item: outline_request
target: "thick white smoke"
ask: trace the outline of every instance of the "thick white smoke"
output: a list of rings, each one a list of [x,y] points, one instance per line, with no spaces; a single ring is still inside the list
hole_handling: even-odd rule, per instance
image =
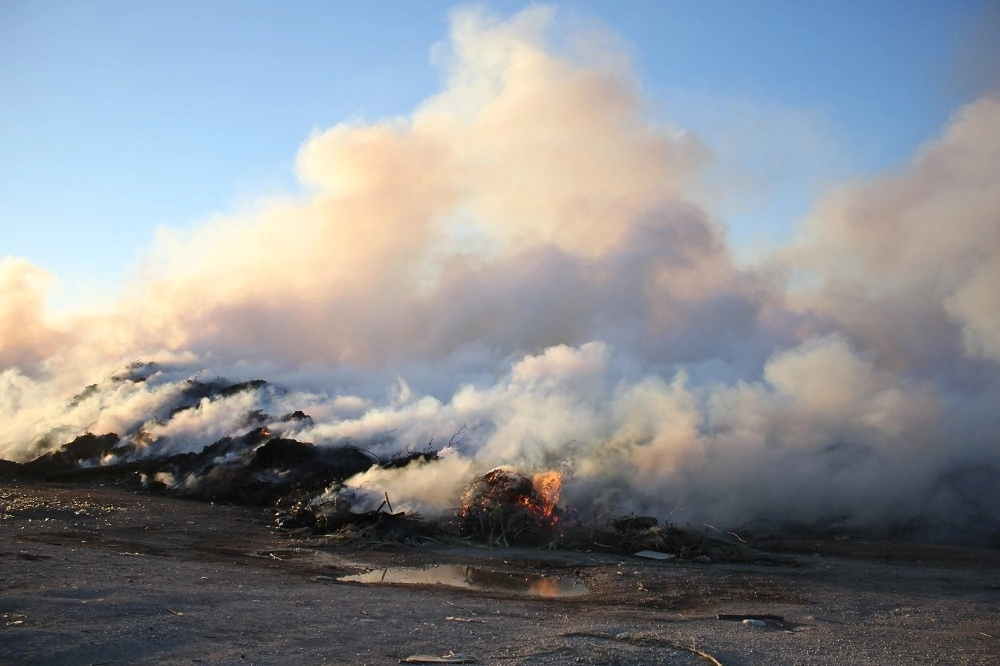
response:
[[[551,42],[553,10],[535,6],[505,21],[471,8],[454,12],[443,89],[407,116],[373,123],[353,121],[316,133],[300,148],[297,165],[305,193],[295,198],[263,200],[251,213],[219,217],[188,231],[161,230],[141,274],[112,311],[56,321],[43,308],[47,273],[21,259],[0,262],[0,454],[23,460],[84,431],[142,433],[143,447],[187,451],[249,428],[246,413],[306,411],[313,421],[274,424],[279,433],[320,445],[367,441],[376,454],[447,443],[443,460],[404,470],[374,470],[353,483],[423,511],[447,510],[474,474],[499,464],[564,470],[566,503],[654,513],[672,520],[718,522],[839,520],[872,527],[926,520],[962,531],[1000,528],[1000,445],[1000,290],[1000,97],[987,97],[969,105],[903,169],[880,178],[846,184],[820,198],[794,243],[753,267],[735,261],[722,225],[696,194],[710,156],[697,137],[647,120],[635,78],[611,40]],[[170,416],[169,407],[190,374],[201,368],[236,379],[263,377],[288,390],[248,391]],[[90,395],[66,405],[78,388],[137,358],[160,361],[159,372],[140,385],[106,380]]]

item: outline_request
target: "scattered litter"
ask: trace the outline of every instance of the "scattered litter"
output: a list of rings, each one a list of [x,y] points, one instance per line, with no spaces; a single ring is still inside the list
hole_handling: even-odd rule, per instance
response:
[[[174,610],[169,608],[166,608],[167,611],[176,616],[184,616],[184,613],[179,611]]]
[[[667,560],[676,558],[676,555],[672,553],[667,553],[659,551],[649,550],[642,550],[632,554],[636,557],[659,560]]]
[[[461,622],[472,623],[477,623],[486,624],[486,621],[481,619],[475,618],[464,618],[452,616],[448,616],[444,618],[447,621]]]
[[[785,628],[785,621],[783,616],[770,614],[735,614],[717,613],[717,619],[721,620],[736,621],[740,622],[745,626],[758,629],[769,628]]]
[[[782,623],[785,621],[783,616],[768,614],[737,614],[717,613],[717,620],[738,621],[750,620],[769,621],[778,623]]]
[[[400,661],[399,663],[415,663],[419,664],[432,663],[460,664],[473,663],[477,663],[477,659],[471,655],[449,652],[442,656],[426,655],[412,655]]]

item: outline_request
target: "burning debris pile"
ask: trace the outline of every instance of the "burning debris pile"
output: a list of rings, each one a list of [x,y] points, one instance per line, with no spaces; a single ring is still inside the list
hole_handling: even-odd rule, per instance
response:
[[[367,499],[344,483],[348,478],[373,468],[394,469],[413,464],[422,465],[437,459],[437,451],[411,452],[382,460],[354,446],[325,447],[273,435],[266,427],[258,427],[238,437],[224,437],[198,451],[128,460],[125,455],[135,453],[118,435],[86,433],[57,449],[24,464],[9,463],[1,470],[7,475],[39,478],[49,481],[102,481],[195,500],[208,500],[274,508],[275,526],[301,534],[326,535],[331,543],[420,543],[461,539],[493,546],[567,547],[622,552],[651,548],[671,548],[689,557],[702,554],[704,543],[691,545],[688,533],[674,528],[660,528],[656,518],[625,517],[601,527],[580,522],[573,511],[558,506],[562,484],[560,472],[550,471],[527,476],[507,467],[496,468],[477,478],[461,494],[454,520],[428,521],[413,513],[393,510],[388,493],[376,508],[365,510]]]
[[[65,442],[69,428],[57,425],[32,446],[43,453],[24,463],[5,462],[0,470],[7,476],[38,478],[43,480],[111,483],[191,499],[274,507],[276,527],[319,535],[331,535],[335,542],[351,541],[420,543],[428,539],[464,538],[494,546],[559,544],[575,524],[569,512],[557,506],[562,486],[562,475],[554,471],[527,476],[509,468],[496,468],[475,479],[458,498],[453,520],[427,521],[414,512],[393,510],[388,492],[375,509],[371,495],[346,485],[348,479],[373,469],[423,471],[422,466],[438,460],[438,451],[429,448],[380,456],[356,444],[320,445],[290,437],[313,421],[299,409],[275,418],[259,407],[270,404],[260,397],[280,392],[262,379],[237,383],[194,376],[169,384],[163,400],[148,402],[146,412],[126,424],[122,434],[83,432]],[[66,403],[66,411],[101,409],[110,395],[142,391],[155,394],[162,369],[155,364],[136,363],[79,392]],[[227,415],[234,430],[201,447],[178,445],[176,424],[195,420],[213,410]]]
[[[7,476],[37,478],[49,481],[101,481],[194,500],[209,500],[243,505],[275,507],[275,526],[288,530],[303,528],[318,534],[339,534],[343,542],[376,535],[379,540],[390,542],[414,542],[443,533],[445,526],[422,521],[418,515],[393,511],[387,497],[380,507],[370,511],[355,511],[351,501],[352,492],[343,485],[344,480],[374,467],[392,468],[435,459],[437,453],[431,450],[380,460],[355,446],[321,447],[309,443],[275,437],[263,426],[238,437],[225,437],[195,453],[185,453],[104,465],[98,461],[121,455],[120,438],[113,433],[105,435],[83,434],[59,449],[23,464],[7,462],[0,470]]]
[[[531,478],[506,468],[495,468],[477,479],[464,491],[457,514],[457,522],[461,534],[495,545],[540,545],[558,540],[557,526],[564,513],[557,505],[562,485],[561,475],[555,471],[536,474]]]
[[[442,540],[449,536],[450,531],[446,525],[427,521],[416,514],[403,511],[394,512],[387,498],[375,509],[366,511],[353,511],[350,502],[342,500],[343,487],[335,485],[328,493],[309,500],[298,500],[291,503],[279,502],[275,511],[275,526],[287,530],[301,530],[326,537],[327,543],[344,544],[365,542],[373,545],[402,543],[413,545]]]
[[[436,461],[438,453],[430,449],[381,460],[354,446],[324,447],[272,435],[264,426],[237,437],[224,437],[200,451],[105,464],[101,460],[120,460],[129,447],[115,434],[95,435],[88,432],[56,450],[23,464],[7,463],[0,469],[6,476],[24,476],[52,481],[100,481],[132,486],[189,499],[218,501],[275,508],[275,526],[302,534],[325,535],[329,543],[412,544],[465,540],[493,546],[557,547],[627,553],[650,549],[666,551],[682,559],[760,559],[759,554],[748,556],[739,545],[690,530],[661,525],[655,517],[629,516],[610,519],[603,524],[581,522],[572,510],[558,506],[562,483],[560,472],[550,471],[527,476],[507,467],[496,468],[475,479],[463,492],[453,521],[428,521],[413,513],[393,510],[388,493],[376,509],[364,510],[365,500],[343,484],[348,478],[376,467],[391,469]]]
[[[703,530],[662,525],[655,517],[630,515],[593,505],[559,506],[564,482],[574,482],[574,469],[568,462],[561,470],[527,474],[512,467],[487,468],[476,447],[455,436],[438,450],[408,448],[442,425],[394,432],[396,413],[368,407],[360,398],[340,403],[323,395],[289,392],[262,380],[233,382],[152,363],[135,363],[61,402],[16,452],[22,462],[0,461],[0,475],[59,481],[101,481],[184,498],[272,507],[276,526],[303,535],[326,535],[333,541],[398,542],[462,539],[492,546],[538,546],[625,553],[647,550],[667,552],[683,559],[705,556],[733,559],[733,540],[721,533],[706,535]],[[317,423],[301,407],[317,415]],[[588,512],[584,521],[576,510]]]

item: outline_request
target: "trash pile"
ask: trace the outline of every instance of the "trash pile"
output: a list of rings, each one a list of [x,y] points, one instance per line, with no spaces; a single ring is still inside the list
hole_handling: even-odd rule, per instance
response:
[[[129,460],[123,455],[130,449],[115,433],[81,435],[58,449],[21,465],[6,461],[0,470],[6,476],[37,478],[45,480],[111,483],[184,498],[274,508],[274,525],[299,536],[321,536],[329,543],[375,547],[386,544],[479,543],[492,547],[529,546],[632,554],[653,559],[677,559],[705,563],[715,561],[762,561],[775,559],[722,536],[660,523],[656,517],[631,515],[612,517],[604,521],[582,522],[573,510],[558,506],[562,480],[558,472],[551,471],[528,476],[509,468],[496,468],[473,480],[460,496],[453,520],[427,521],[418,514],[394,511],[388,493],[377,508],[360,510],[353,491],[343,485],[346,480],[373,467],[393,468],[435,460],[437,452],[430,449],[381,460],[356,446],[325,447],[275,436],[263,425],[237,437],[224,437],[198,452]]]
[[[344,482],[375,467],[398,468],[435,461],[439,452],[429,447],[382,459],[364,448],[369,444],[317,445],[281,435],[302,431],[295,425],[312,422],[308,415],[297,410],[276,418],[257,408],[242,414],[229,412],[238,426],[233,435],[224,436],[198,450],[159,445],[169,424],[208,409],[224,412],[240,404],[285,404],[280,401],[240,401],[252,393],[273,395],[281,391],[262,380],[235,383],[196,376],[181,382],[169,401],[154,404],[122,433],[82,433],[64,444],[67,432],[56,428],[33,445],[36,450],[47,451],[25,463],[0,461],[0,475],[57,481],[95,482],[128,486],[184,498],[274,508],[274,525],[302,536],[319,535],[334,543],[415,543],[459,541],[496,546],[527,546],[627,553],[645,551],[683,559],[739,557],[740,545],[690,529],[661,525],[655,517],[628,515],[583,522],[573,510],[558,506],[563,479],[557,470],[528,475],[507,467],[495,468],[472,480],[456,500],[454,517],[431,523],[412,513],[393,511],[389,493],[374,510],[371,496],[359,497]],[[132,389],[156,376],[156,364],[134,363],[98,385],[88,386],[68,402],[67,409],[101,404],[102,395]]]

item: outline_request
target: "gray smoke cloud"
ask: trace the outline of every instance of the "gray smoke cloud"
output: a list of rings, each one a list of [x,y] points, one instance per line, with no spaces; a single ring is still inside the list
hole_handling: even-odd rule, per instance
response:
[[[676,521],[722,523],[836,520],[864,528],[928,522],[960,533],[1000,529],[1000,409],[1000,188],[1000,98],[990,95],[968,105],[900,171],[842,185],[821,196],[791,244],[752,266],[736,261],[700,182],[712,158],[697,137],[646,119],[636,79],[611,39],[552,41],[553,10],[537,6],[504,20],[471,8],[454,12],[449,47],[441,52],[445,87],[407,116],[379,122],[351,121],[314,134],[301,146],[296,164],[305,192],[293,198],[263,200],[252,212],[218,217],[187,231],[161,229],[135,282],[114,308],[60,319],[43,309],[47,273],[19,258],[0,262],[0,454],[23,461],[84,431],[129,433],[151,451],[192,451],[222,436],[247,432],[247,413],[306,411],[313,421],[271,424],[282,435],[325,445],[358,440],[382,455],[433,443],[445,447],[441,460],[399,470],[372,470],[350,483],[426,513],[447,511],[473,476],[497,465],[563,470],[565,503],[651,513]],[[268,378],[275,384],[168,415],[186,380],[201,370],[235,379]],[[104,379],[84,398],[66,403],[83,386],[136,358],[159,363],[143,383]]]

